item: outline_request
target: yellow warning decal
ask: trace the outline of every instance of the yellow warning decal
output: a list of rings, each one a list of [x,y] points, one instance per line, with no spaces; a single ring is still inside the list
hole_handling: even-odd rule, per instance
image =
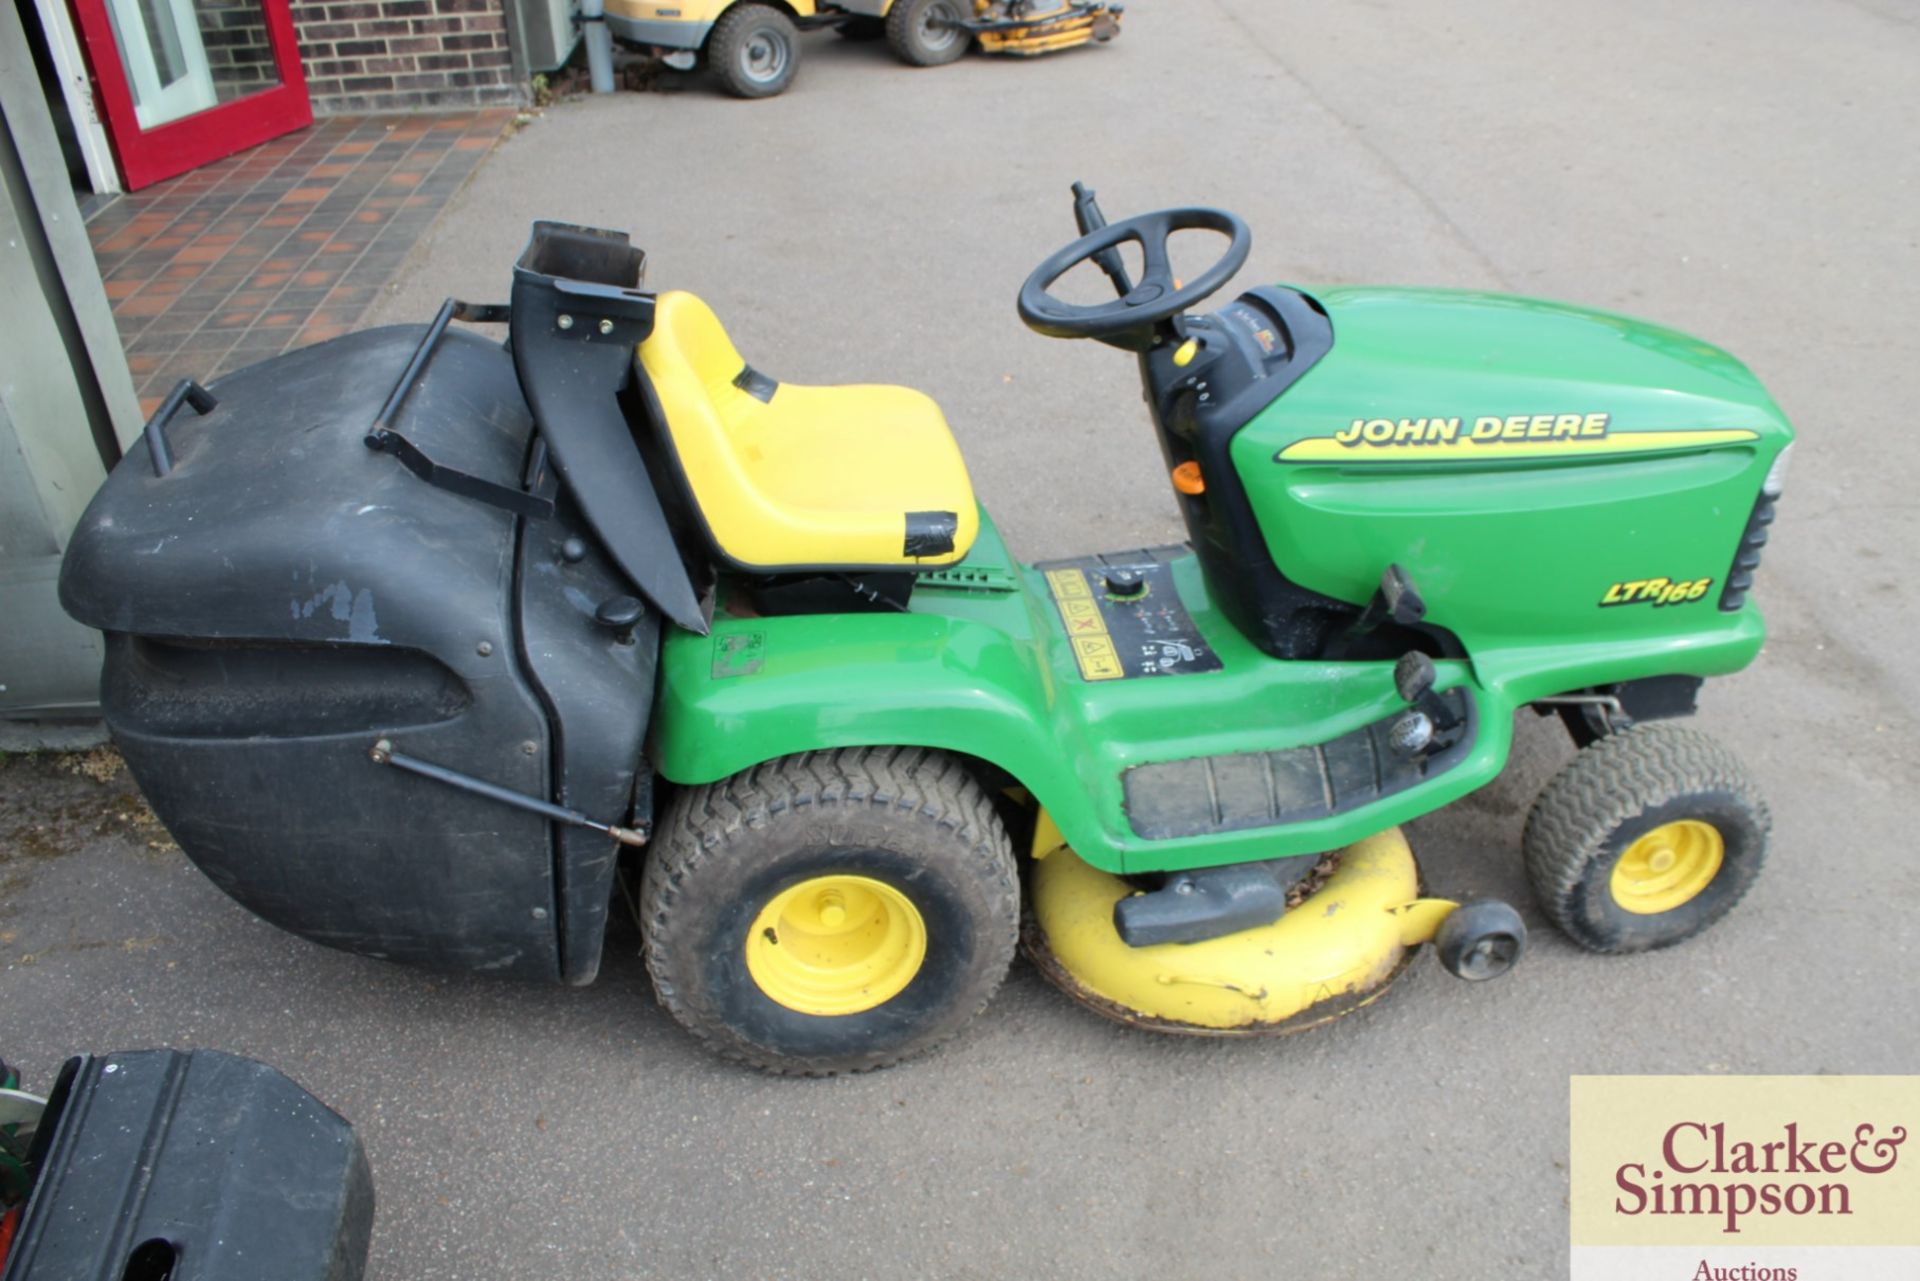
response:
[[[1103,635],[1096,637],[1075,637],[1072,643],[1077,660],[1084,678],[1090,681],[1122,678],[1125,674],[1118,653],[1109,637]]]
[[[1526,458],[1610,454],[1711,446],[1757,439],[1758,433],[1745,429],[1613,431],[1609,413],[1544,413],[1501,417],[1356,418],[1332,435],[1300,439],[1282,449],[1275,459],[1290,462],[1443,461],[1486,457]]]
[[[1125,670],[1084,572],[1077,568],[1046,570],[1046,578],[1059,610],[1082,677],[1089,681],[1116,679],[1125,676]]]

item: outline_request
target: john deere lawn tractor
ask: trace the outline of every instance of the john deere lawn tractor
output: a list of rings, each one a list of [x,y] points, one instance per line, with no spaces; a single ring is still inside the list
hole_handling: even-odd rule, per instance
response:
[[[885,39],[896,56],[909,65],[924,67],[948,64],[963,56],[975,41],[987,53],[1033,56],[1109,40],[1119,31],[1123,9],[1104,0],[680,0],[606,0],[606,22],[618,40],[663,54],[669,66],[691,70],[703,58],[729,92],[746,99],[773,96],[788,88],[801,62],[800,31],[829,26],[850,40]]]
[[[619,232],[539,222],[503,306],[448,301],[430,326],[378,328],[299,350],[169,397],[86,512],[64,563],[62,601],[107,638],[102,700],[114,737],[159,816],[205,874],[261,917],[318,942],[390,960],[582,985],[597,975],[612,902],[636,908],[655,992],[671,1014],[723,1055],[778,1072],[826,1073],[887,1065],[949,1037],[986,1005],[1022,938],[1039,969],[1094,1010],[1141,1028],[1242,1036],[1306,1027],[1376,998],[1424,943],[1462,979],[1498,976],[1519,958],[1527,930],[1511,905],[1430,896],[1400,826],[1495,779],[1523,708],[1560,718],[1579,747],[1528,816],[1520,852],[1544,916],[1586,949],[1622,953],[1679,943],[1728,913],[1760,871],[1770,824],[1760,791],[1726,748],[1682,723],[1705,679],[1749,664],[1764,636],[1751,591],[1786,469],[1791,429],[1751,373],[1713,345],[1622,316],[1516,297],[1431,289],[1259,285],[1202,312],[1248,256],[1248,228],[1220,209],[1178,208],[1106,224],[1090,193],[1075,189],[1080,237],[1041,263],[1019,291],[1019,315],[1040,335],[1100,341],[1133,357],[1188,542],[1023,564],[1000,539],[937,404],[902,386],[794,386],[740,352],[700,297],[643,286],[643,255]],[[1176,277],[1167,244],[1184,232],[1213,232],[1224,248],[1206,269]],[[1082,262],[1105,272],[1115,297],[1064,302],[1055,285]],[[504,344],[452,323],[508,327]]]

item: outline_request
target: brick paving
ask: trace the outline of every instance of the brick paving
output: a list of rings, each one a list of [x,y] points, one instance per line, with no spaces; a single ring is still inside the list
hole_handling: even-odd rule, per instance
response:
[[[440,210],[493,148],[515,113],[509,108],[457,113],[323,118],[310,128],[97,207],[87,226],[145,413],[182,377],[208,379],[296,347],[336,336],[355,326]]]

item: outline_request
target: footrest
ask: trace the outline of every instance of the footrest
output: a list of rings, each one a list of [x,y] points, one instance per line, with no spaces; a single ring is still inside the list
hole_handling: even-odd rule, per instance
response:
[[[1134,831],[1146,839],[1169,839],[1285,825],[1345,813],[1404,790],[1455,767],[1471,749],[1477,730],[1472,703],[1463,690],[1455,689],[1437,696],[1466,726],[1453,743],[1434,753],[1406,755],[1392,748],[1390,735],[1401,711],[1327,742],[1265,752],[1227,754],[1151,763],[1128,768],[1122,777],[1128,819]]]

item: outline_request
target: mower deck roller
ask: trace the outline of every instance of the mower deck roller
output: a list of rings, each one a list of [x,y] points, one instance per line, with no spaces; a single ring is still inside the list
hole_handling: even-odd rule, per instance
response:
[[[1273,923],[1198,942],[1131,947],[1114,924],[1116,906],[1138,892],[1125,880],[1093,868],[1064,846],[1037,848],[1031,886],[1032,919],[1024,933],[1024,948],[1051,981],[1088,1008],[1130,1026],[1190,1035],[1235,1036],[1291,1033],[1329,1021],[1377,999],[1411,960],[1413,949],[1436,938],[1448,969],[1464,979],[1492,978],[1512,967],[1524,945],[1525,930],[1514,910],[1502,903],[1480,902],[1465,909],[1450,900],[1419,897],[1419,866],[1397,827],[1357,843],[1335,855],[1333,869],[1313,892]]]

